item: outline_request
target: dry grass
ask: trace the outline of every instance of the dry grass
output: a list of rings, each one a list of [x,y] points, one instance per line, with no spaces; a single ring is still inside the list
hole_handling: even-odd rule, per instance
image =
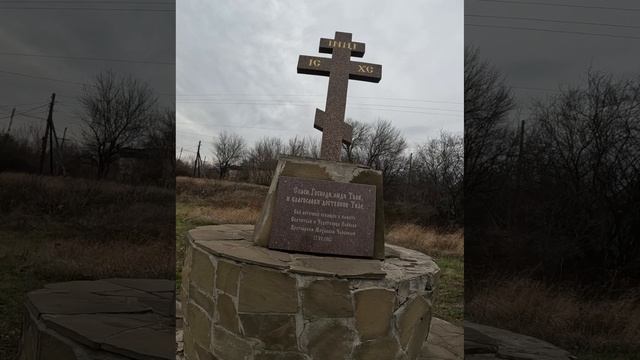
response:
[[[40,231],[49,233],[49,237],[82,238],[88,241],[95,240],[118,240],[141,243],[147,241],[165,240],[170,241],[174,226],[174,195],[173,190],[155,187],[133,186],[109,182],[100,182],[84,179],[52,177],[10,173],[0,173],[0,229],[16,231]]]
[[[173,278],[175,263],[175,245],[173,237],[175,222],[174,192],[170,189],[124,185],[112,182],[100,182],[84,179],[52,177],[0,172],[0,263],[0,359],[11,359],[15,357],[20,333],[23,305],[26,293],[51,282],[112,277],[130,277]]]
[[[251,208],[218,208],[199,206],[185,208],[181,214],[185,220],[192,222],[212,224],[225,224],[229,223],[240,224],[254,224],[256,221],[260,211],[259,209]]]
[[[538,281],[526,279],[496,277],[478,285],[465,306],[465,311],[473,320],[495,326],[509,329],[544,339],[564,348],[583,354],[598,352],[609,355],[594,358],[607,359],[614,353],[638,353],[640,349],[640,290],[630,291],[625,295],[614,299],[610,299],[591,294],[578,293],[559,286],[550,286]]]
[[[268,188],[267,186],[209,179],[203,179],[183,177],[176,178],[176,199],[178,203],[182,202],[210,207],[221,208],[232,208],[239,209],[246,208],[259,209],[262,207]]]
[[[417,250],[433,256],[464,256],[464,235],[462,229],[452,233],[443,233],[436,230],[413,224],[398,224],[391,227],[386,238],[390,243]]]

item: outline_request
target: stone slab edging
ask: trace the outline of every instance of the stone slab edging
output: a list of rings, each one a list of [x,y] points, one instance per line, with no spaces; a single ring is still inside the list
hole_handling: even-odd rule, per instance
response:
[[[512,332],[507,330],[465,321],[464,326],[465,335],[464,339],[465,359],[478,360],[508,359],[517,360],[574,360],[577,358],[571,355],[568,351],[561,349],[545,341],[533,337]]]
[[[254,245],[251,240],[253,225],[216,225],[199,227],[190,231],[187,236],[192,243],[199,248],[211,254],[244,263],[258,265],[293,273],[352,279],[379,279],[396,276],[398,272],[414,273],[417,277],[425,273],[437,274],[440,270],[430,257],[420,252],[392,245],[385,245],[385,260],[352,258],[331,256],[317,256],[308,254],[290,253],[272,250],[264,247]]]
[[[175,284],[174,280],[152,279],[113,279],[89,281],[75,281],[47,284],[44,288],[27,293],[26,308],[19,360],[43,360],[47,359],[74,360],[96,359],[111,360],[166,360],[174,358],[175,302]]]

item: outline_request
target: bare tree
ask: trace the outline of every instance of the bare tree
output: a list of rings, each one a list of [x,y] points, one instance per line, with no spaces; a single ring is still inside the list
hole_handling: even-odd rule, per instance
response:
[[[288,145],[286,150],[286,154],[292,156],[302,157],[307,155],[307,145],[306,138],[296,136],[293,138],[289,138]]]
[[[463,138],[459,135],[442,132],[439,138],[434,139],[418,147],[415,165],[419,181],[417,195],[419,195],[438,212],[438,216],[450,224],[455,222],[462,223],[462,195],[464,166],[463,147]]]
[[[319,138],[315,137],[308,137],[306,143],[307,141],[307,156],[308,156],[314,159],[319,159],[320,155],[320,147],[321,147],[320,143]]]
[[[364,146],[366,141],[370,134],[371,128],[368,124],[355,120],[351,119],[347,119],[346,122],[352,126],[352,140],[350,145],[342,144],[345,151],[345,159],[347,162],[356,163],[362,162],[364,155]]]
[[[231,166],[241,161],[245,153],[245,149],[246,147],[244,139],[239,135],[234,133],[230,133],[226,131],[222,131],[214,141],[214,154],[219,172],[220,179],[224,179],[226,177]]]
[[[472,193],[480,185],[489,183],[491,171],[500,157],[506,154],[509,144],[504,141],[507,137],[504,125],[508,112],[514,108],[514,103],[501,75],[488,63],[481,60],[476,49],[466,47],[464,55],[464,120],[465,134],[464,138],[465,164],[465,193]]]
[[[621,268],[635,264],[640,253],[640,243],[633,229],[640,213],[637,206],[640,184],[640,86],[640,80],[614,80],[610,75],[589,71],[585,87],[568,89],[553,98],[549,104],[538,103],[534,109],[538,138],[534,140],[542,145],[537,152],[529,156],[529,161],[536,163],[535,171],[538,182],[530,185],[544,189],[544,205],[539,211],[547,216],[547,226],[568,239],[583,253],[585,263],[595,264],[599,262],[610,268]]]
[[[390,121],[378,120],[366,134],[363,141],[364,157],[362,161],[363,164],[383,172],[383,178],[386,184],[391,183],[397,176],[404,166],[406,162],[403,156],[403,153],[407,147],[406,141],[398,129],[393,126]]]
[[[265,185],[270,184],[272,176],[277,164],[278,155],[282,153],[285,147],[284,147],[280,138],[270,137],[266,137],[257,141],[256,143],[249,153],[247,161],[247,165],[249,169],[249,176],[254,182]]]
[[[147,163],[153,168],[155,174],[153,175],[156,180],[162,180],[166,183],[172,183],[175,178],[176,163],[175,152],[175,109],[168,108],[163,111],[156,113],[153,118],[153,124],[149,127],[144,144],[146,148],[150,151],[153,157],[152,159],[148,159]]]
[[[84,87],[84,92],[79,99],[84,108],[86,114],[81,117],[86,127],[82,131],[85,147],[89,149],[90,160],[96,165],[98,179],[108,175],[111,164],[116,159],[122,148],[134,145],[142,139],[148,126],[157,100],[148,85],[129,76],[119,77],[111,71],[99,73],[93,84]]]

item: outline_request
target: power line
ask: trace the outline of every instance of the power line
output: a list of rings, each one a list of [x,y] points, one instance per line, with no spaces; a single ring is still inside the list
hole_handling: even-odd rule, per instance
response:
[[[590,9],[605,10],[628,11],[636,12],[640,10],[640,8],[628,8],[612,7],[600,6],[586,5],[566,4],[545,2],[535,1],[524,1],[502,0],[478,0],[481,2],[488,2],[505,3],[523,5],[538,5],[559,7],[578,8]]]
[[[486,15],[472,14],[465,14],[464,17],[483,18],[503,19],[514,20],[521,20],[554,23],[574,24],[579,25],[590,25],[599,26],[616,27],[623,28],[640,29],[640,26],[629,25],[619,24],[601,23],[582,21],[558,20],[553,19],[535,18],[527,17],[505,16]]]
[[[0,10],[42,10],[44,11],[53,10],[57,11],[61,10],[78,11],[93,11],[97,12],[101,11],[130,12],[148,12],[171,13],[175,13],[175,9],[166,9],[132,8],[92,8],[84,7],[80,8],[72,7],[0,7]]]
[[[173,5],[176,3],[172,1],[140,1],[118,0],[93,0],[89,1],[81,0],[1,0],[0,4],[7,3],[17,3],[21,4],[30,3],[43,3],[50,4],[54,3],[89,4],[98,4],[102,3],[111,4],[143,4],[166,5]]]
[[[250,97],[288,97],[320,97],[324,98],[326,95],[314,94],[280,94],[276,95],[268,94],[254,94],[232,93],[221,93],[219,94],[176,94],[176,98],[185,97],[236,97],[234,96],[243,97],[243,96]],[[440,103],[459,104],[463,104],[463,102],[459,102],[438,100],[433,100],[409,98],[378,97],[358,96],[348,96],[348,98],[375,99],[379,99],[397,101],[423,102]]]
[[[93,61],[119,62],[134,63],[144,64],[167,65],[175,65],[175,62],[167,62],[155,61],[141,60],[123,59],[111,58],[91,57],[73,56],[59,55],[37,54],[22,53],[8,52],[0,52],[0,55],[9,56],[34,57],[62,59],[80,60]]]
[[[465,26],[484,27],[490,28],[509,29],[531,31],[555,33],[573,34],[584,35],[597,36],[604,37],[615,38],[636,39],[634,40],[640,39],[640,37],[636,36],[619,35],[611,34],[597,33],[574,31],[556,30],[524,27],[508,26],[495,25],[481,24],[473,24],[465,23]]]
[[[251,100],[247,102],[242,102],[233,100],[227,101],[216,100],[188,100],[186,101],[182,100],[177,103],[192,103],[215,104],[253,104],[260,105],[264,104],[301,105],[313,105],[317,103],[313,102],[290,102],[286,100]],[[450,112],[462,112],[462,110],[448,109],[437,108],[419,107],[402,105],[380,104],[353,103],[349,105],[366,106],[386,107],[395,108],[401,108],[425,110],[430,110]]]
[[[431,115],[446,116],[461,117],[463,114],[454,114],[440,113],[420,111],[416,111],[400,110],[388,108],[383,107],[386,105],[373,105],[377,107],[357,106],[349,106],[349,109],[359,109],[379,111],[401,112],[408,113],[414,113]],[[259,103],[253,102],[228,102],[224,103],[220,102],[219,103],[211,102],[203,102],[200,104],[217,105],[249,105],[282,106],[288,106],[286,105],[295,106],[306,107],[313,106],[313,103],[267,103],[263,102]]]
[[[33,75],[10,71],[0,70],[0,73],[3,73],[13,75],[30,78],[34,79],[52,81],[56,82],[67,83],[82,86],[86,86],[95,87],[95,85],[73,81],[53,78],[41,76],[37,76]],[[172,93],[157,92],[156,95],[161,96],[168,96],[172,97],[176,94]],[[59,95],[68,98],[77,98],[77,97],[65,95]]]
[[[87,84],[74,81],[65,80],[61,79],[49,78],[50,77],[37,76],[21,73],[2,70],[0,70],[0,73],[2,73],[19,76],[31,78],[35,79],[39,79],[58,82],[66,83],[83,86],[87,85]]]

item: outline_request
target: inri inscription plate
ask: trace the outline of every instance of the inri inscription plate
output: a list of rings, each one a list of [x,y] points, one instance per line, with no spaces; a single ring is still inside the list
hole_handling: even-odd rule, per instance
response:
[[[281,176],[278,181],[272,227],[268,247],[275,249],[348,256],[373,257],[374,241],[376,188],[372,185],[356,184]]]

